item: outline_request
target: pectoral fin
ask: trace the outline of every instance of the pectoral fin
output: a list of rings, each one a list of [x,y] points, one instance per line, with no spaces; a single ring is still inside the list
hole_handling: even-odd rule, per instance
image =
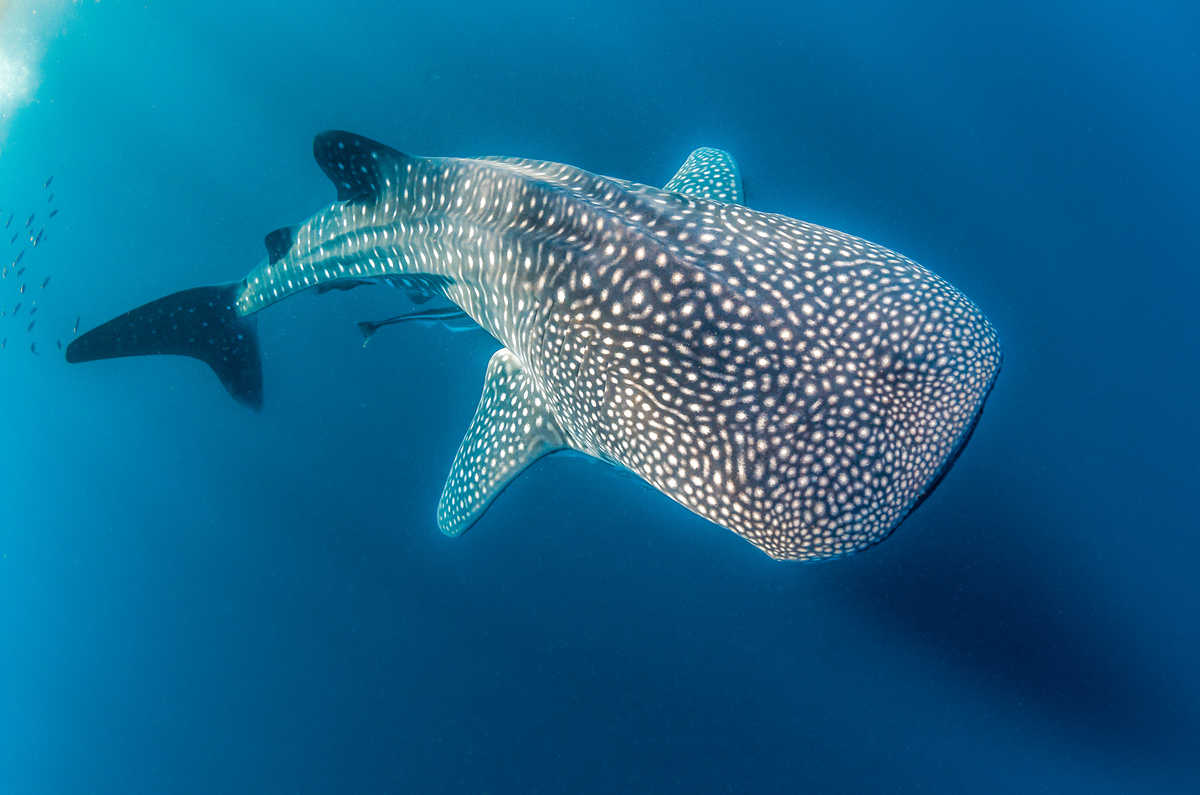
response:
[[[500,349],[490,360],[479,405],[453,463],[437,509],[438,524],[443,533],[453,536],[461,534],[477,520],[501,491],[524,469],[542,456],[567,446],[561,429],[547,410],[544,400],[526,376],[521,361],[507,349]]]

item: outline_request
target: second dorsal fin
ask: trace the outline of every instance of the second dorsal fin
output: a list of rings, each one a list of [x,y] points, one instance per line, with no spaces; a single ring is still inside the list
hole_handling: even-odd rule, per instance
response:
[[[294,242],[294,227],[286,226],[272,231],[265,236],[264,241],[268,254],[269,263],[274,264],[284,257],[291,248]]]
[[[379,193],[382,182],[381,165],[394,164],[405,159],[405,155],[381,143],[347,132],[334,130],[321,133],[315,137],[313,145],[314,158],[337,188],[339,201],[368,199]]]

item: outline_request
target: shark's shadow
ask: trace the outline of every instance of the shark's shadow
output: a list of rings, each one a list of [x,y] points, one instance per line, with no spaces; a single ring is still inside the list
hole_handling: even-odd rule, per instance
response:
[[[1144,641],[1114,614],[1119,595],[1107,591],[1083,569],[1071,567],[1072,561],[1036,556],[1032,537],[1042,532],[1053,538],[1053,528],[1031,530],[1029,518],[997,509],[986,513],[962,509],[945,526],[908,534],[905,559],[921,561],[921,566],[902,564],[885,554],[874,555],[870,564],[851,571],[844,585],[860,609],[889,629],[904,631],[916,644],[931,647],[940,659],[961,667],[975,680],[1026,713],[1040,713],[1043,720],[1068,725],[1075,736],[1089,738],[1102,747],[1148,753],[1180,750],[1181,737],[1194,736],[1196,717],[1181,708],[1162,679]],[[996,543],[1010,537],[1014,544]]]

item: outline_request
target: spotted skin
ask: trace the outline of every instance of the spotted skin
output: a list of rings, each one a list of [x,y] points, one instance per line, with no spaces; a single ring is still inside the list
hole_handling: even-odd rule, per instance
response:
[[[697,149],[664,189],[618,181],[562,164],[512,158],[444,159],[410,157],[358,136],[335,132],[318,135],[313,152],[339,190],[339,200],[294,228],[290,245],[248,274],[234,300],[238,315],[248,316],[299,291],[348,279],[385,279],[448,298],[501,343],[485,378],[483,398],[453,465],[438,511],[439,526],[450,535],[463,532],[522,468],[553,449],[573,449],[628,469],[681,505],[742,536],[774,558],[812,560],[841,556],[884,539],[930,490],[966,441],[1001,364],[996,332],[975,305],[944,280],[899,254],[841,232],[741,206],[741,182],[731,157],[717,149]]]
[[[664,186],[663,190],[726,203],[743,204],[743,192],[740,173],[734,160],[727,152],[709,147],[702,147],[693,151],[678,171]]]
[[[485,387],[473,420],[457,454],[437,509],[437,521],[447,535],[459,535],[480,515],[507,484],[528,465],[542,456],[568,445],[551,412],[547,411],[536,385],[529,379],[522,362],[510,350],[502,349],[493,354],[485,376]]]

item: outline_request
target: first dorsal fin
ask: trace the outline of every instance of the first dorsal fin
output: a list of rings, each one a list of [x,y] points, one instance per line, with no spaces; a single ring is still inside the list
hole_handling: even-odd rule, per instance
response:
[[[502,490],[522,471],[540,457],[567,446],[563,432],[547,409],[545,402],[528,378],[519,359],[507,349],[501,349],[490,359],[481,398],[471,423],[457,453],[438,505],[437,516],[440,529],[448,535],[458,536],[473,524]]]
[[[269,263],[274,264],[284,257],[294,244],[294,229],[290,226],[285,226],[272,231],[265,236],[264,242],[268,252]]]
[[[405,155],[381,143],[345,131],[325,131],[314,138],[313,149],[315,159],[324,172],[333,182],[337,189],[339,201],[366,199],[378,194],[383,181],[380,171],[381,164],[405,159]]]
[[[736,163],[730,154],[722,150],[710,147],[702,147],[693,151],[676,173],[664,186],[664,190],[687,195],[696,198],[739,205],[744,202],[741,176]]]

